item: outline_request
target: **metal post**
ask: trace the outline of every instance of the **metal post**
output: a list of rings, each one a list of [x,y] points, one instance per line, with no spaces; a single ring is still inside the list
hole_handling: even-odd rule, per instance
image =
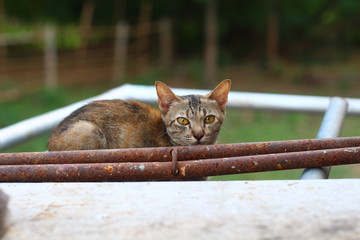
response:
[[[49,25],[45,27],[44,34],[44,40],[45,44],[44,49],[44,56],[45,78],[45,84],[46,88],[52,88],[57,87],[58,83],[58,74],[57,57],[56,36],[56,30],[54,26],[50,25]]]
[[[204,84],[214,85],[216,77],[217,61],[218,48],[217,41],[217,0],[211,0],[207,2],[205,9],[205,38],[204,71]]]
[[[341,131],[346,114],[348,106],[347,101],[343,98],[337,97],[333,97],[330,101],[329,107],[326,112],[317,135],[317,138],[331,138],[338,137]],[[300,179],[328,179],[331,167],[323,167],[321,168],[315,168],[305,169]]]
[[[171,66],[172,66],[173,60],[173,48],[172,27],[171,20],[168,18],[164,19],[159,22],[160,44],[160,54],[161,64],[164,69],[166,69]]]
[[[126,70],[127,50],[128,45],[129,29],[128,25],[125,23],[121,22],[116,25],[114,54],[113,71],[113,78],[112,80],[114,85],[118,83],[124,78]]]

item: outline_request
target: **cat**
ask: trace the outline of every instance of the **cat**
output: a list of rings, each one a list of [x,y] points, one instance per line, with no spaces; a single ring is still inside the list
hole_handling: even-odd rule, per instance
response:
[[[204,145],[216,143],[217,138],[226,113],[226,106],[231,85],[231,80],[224,80],[212,91],[206,95],[195,95],[179,96],[175,95],[169,87],[163,83],[158,81],[155,84],[158,100],[159,109],[150,107],[149,105],[132,100],[102,100],[92,102],[74,111],[67,117],[53,130],[48,142],[48,151],[106,149],[129,148],[158,147],[188,145]]]

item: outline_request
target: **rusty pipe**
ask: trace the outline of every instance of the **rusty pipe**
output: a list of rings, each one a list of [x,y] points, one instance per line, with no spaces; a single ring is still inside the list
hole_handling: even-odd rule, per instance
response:
[[[195,178],[209,176],[256,172],[319,167],[336,165],[360,163],[360,147],[346,148],[297,152],[272,154],[210,159],[182,161],[177,163],[178,175],[174,176],[173,173],[172,162],[166,162],[104,163],[82,164],[53,164],[31,165],[12,165],[0,166],[0,182],[41,182],[98,181],[123,181],[146,180],[161,180]]]
[[[220,158],[242,156],[288,152],[293,152],[350,147],[360,146],[360,137],[349,137],[345,138],[314,139],[300,140],[278,141],[263,142],[209,145],[183,146],[175,147],[138,148],[128,149],[116,149],[96,150],[49,152],[10,153],[0,153],[0,165],[44,164],[62,164],[85,163],[106,163],[129,162],[162,162],[171,161],[171,150],[177,149],[178,153],[178,161],[214,158]]]

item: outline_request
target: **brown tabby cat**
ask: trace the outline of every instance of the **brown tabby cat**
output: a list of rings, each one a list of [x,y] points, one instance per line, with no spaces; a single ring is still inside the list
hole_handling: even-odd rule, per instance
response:
[[[139,102],[131,100],[109,100],[95,101],[84,106],[73,112],[60,123],[53,131],[48,143],[49,151],[79,150],[100,149],[129,148],[152,147],[182,145],[213,144],[215,143],[225,116],[225,107],[227,102],[231,84],[231,80],[224,80],[210,93],[204,96],[198,95],[176,96],[163,82],[156,82],[156,89],[158,97],[158,102],[160,110]]]

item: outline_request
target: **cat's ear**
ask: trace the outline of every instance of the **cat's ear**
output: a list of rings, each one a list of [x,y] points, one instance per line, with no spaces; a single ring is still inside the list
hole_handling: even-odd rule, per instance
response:
[[[218,84],[212,92],[207,95],[207,99],[208,98],[212,100],[215,100],[219,106],[222,112],[223,111],[224,113],[226,105],[228,101],[228,96],[231,86],[231,80],[229,79],[225,79],[227,80],[223,80],[220,84]]]
[[[158,104],[161,111],[161,112],[165,113],[169,110],[170,106],[173,102],[181,100],[180,99],[180,98],[174,94],[168,86],[163,83],[159,81],[158,80],[155,84],[156,89],[158,97]]]

